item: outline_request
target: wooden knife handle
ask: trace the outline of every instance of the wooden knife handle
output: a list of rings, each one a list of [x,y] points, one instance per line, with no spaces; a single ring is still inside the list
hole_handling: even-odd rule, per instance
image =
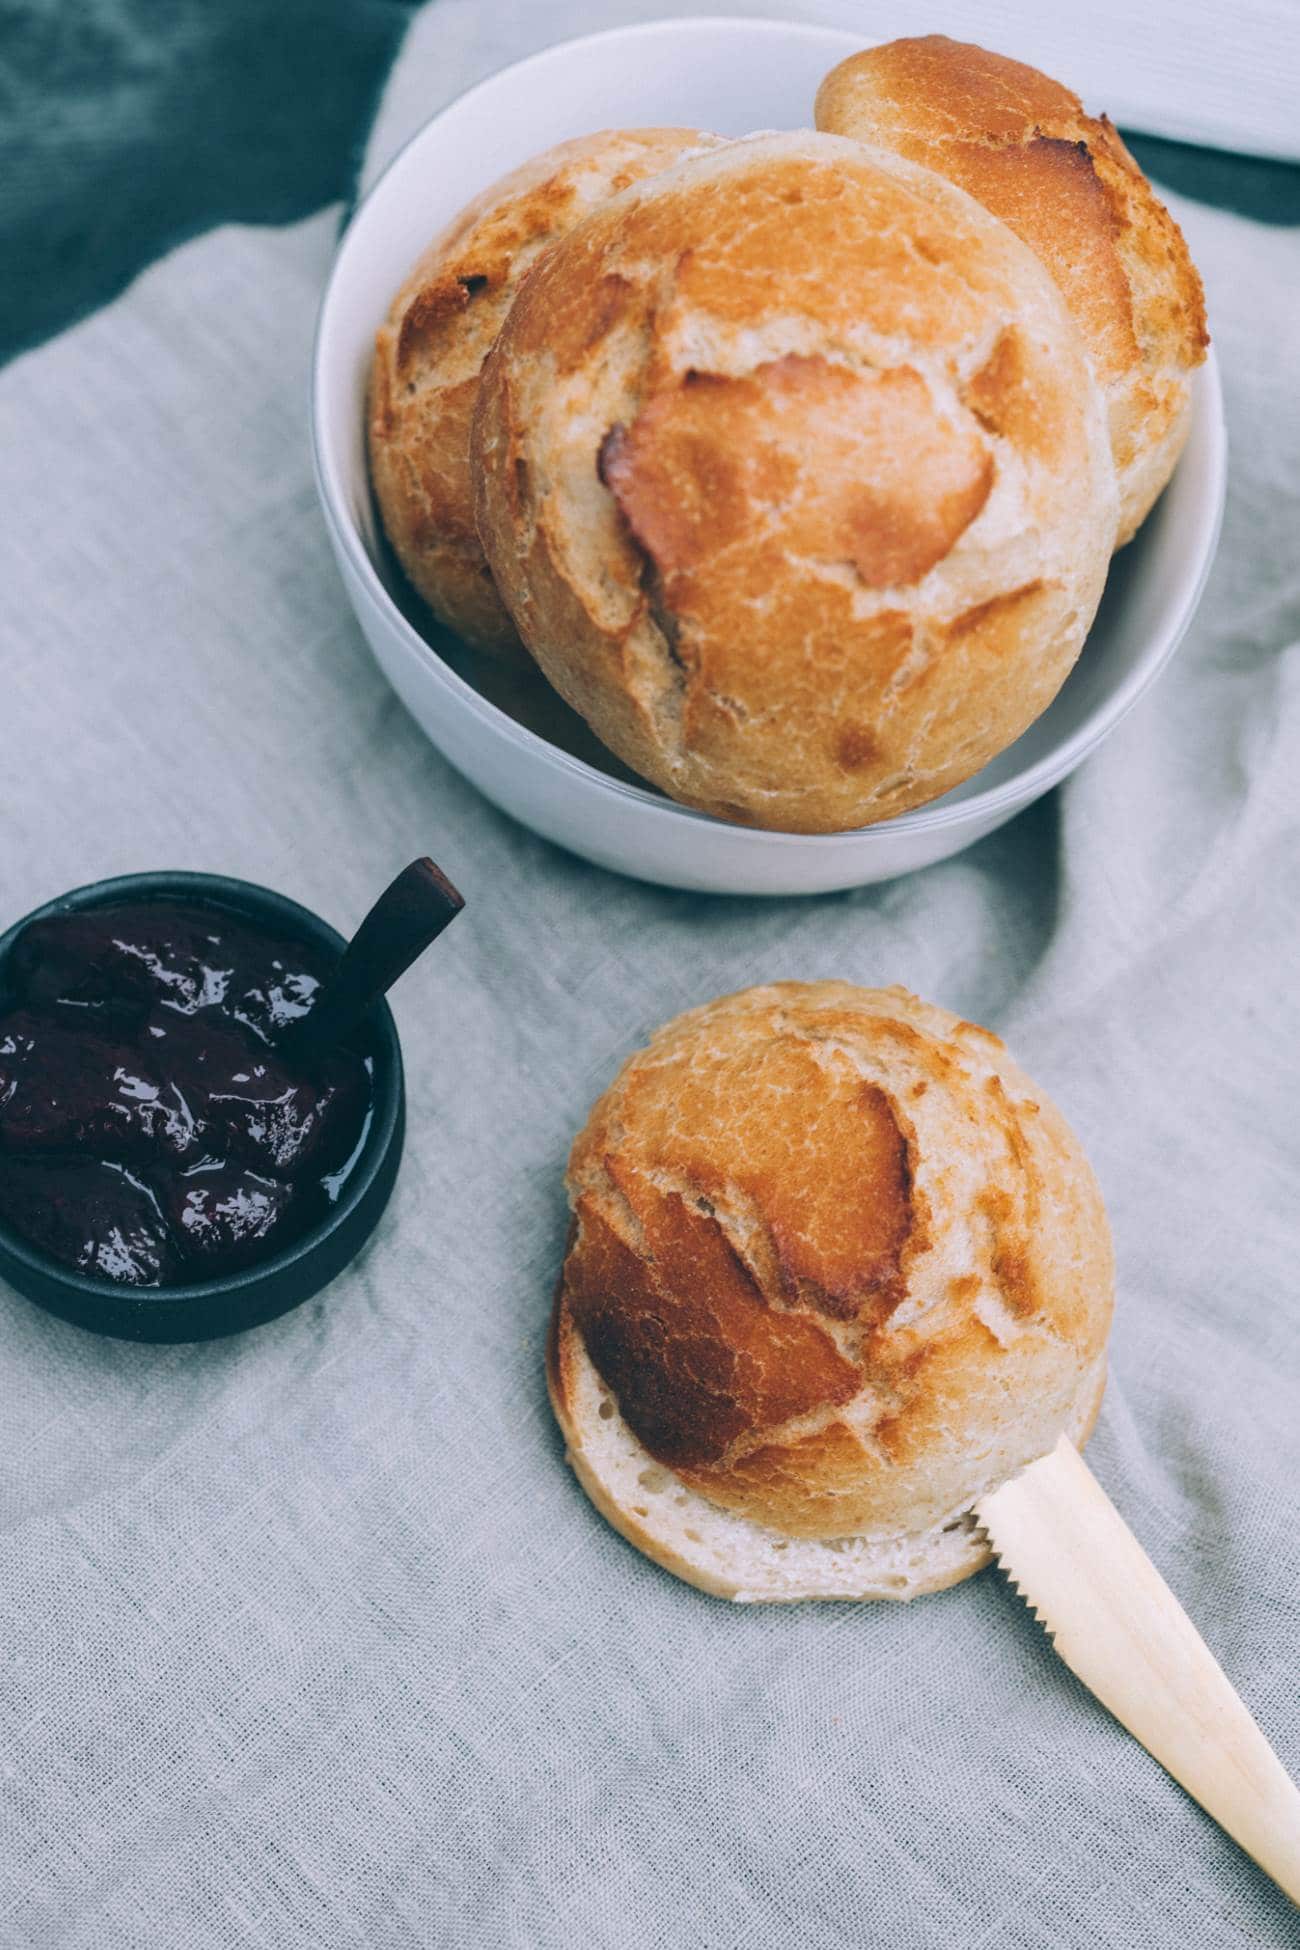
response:
[[[976,1505],[976,1516],[1004,1568],[1051,1635],[1058,1654],[1112,1713],[1290,1897],[1300,1905],[1300,1791],[1178,1602],[1073,1445],[1063,1436],[1054,1451]]]

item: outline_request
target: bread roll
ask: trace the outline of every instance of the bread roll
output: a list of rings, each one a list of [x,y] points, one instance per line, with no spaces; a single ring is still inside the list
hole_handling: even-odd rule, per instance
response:
[[[1131,538],[1171,475],[1189,428],[1191,372],[1202,362],[1208,342],[1202,287],[1180,231],[1108,120],[1087,116],[1077,95],[1037,70],[971,45],[936,36],[898,40],[851,57],[826,76],[816,99],[817,127],[890,148],[949,177],[1011,227],[1039,256],[1058,283],[1087,344],[1105,399],[1121,497],[1116,546]]]
[[[1099,599],[1115,524],[1115,488],[1101,405],[1076,328],[1032,252],[946,180],[892,155],[824,134],[756,137],[685,161],[607,203],[561,240],[525,284],[483,371],[474,436],[479,531],[504,600],[546,675],[620,759],[677,799],[726,819],[810,833],[858,826],[930,800],[973,773],[1043,711],[1073,664]]]
[[[385,531],[409,580],[440,621],[474,647],[526,662],[511,620],[499,599],[475,531],[468,440],[480,369],[528,269],[544,248],[599,202],[711,138],[689,129],[607,131],[560,144],[498,181],[467,207],[424,253],[394,300],[387,320],[377,335],[368,414],[371,475]]]
[[[909,1597],[954,1583],[982,1566],[988,1553],[967,1515],[976,1499],[1052,1448],[1061,1432],[1085,1440],[1102,1394],[1114,1272],[1105,1209],[1085,1156],[1060,1115],[991,1034],[897,989],[869,990],[827,980],[756,987],[679,1016],[627,1062],[574,1143],[567,1178],[574,1225],[554,1309],[548,1361],[551,1396],[576,1473],[599,1509],[632,1543],[691,1584],[734,1599]]]

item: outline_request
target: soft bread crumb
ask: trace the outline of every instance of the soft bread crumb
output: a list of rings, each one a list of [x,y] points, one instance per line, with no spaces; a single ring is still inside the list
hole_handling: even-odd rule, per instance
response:
[[[740,1603],[883,1599],[903,1601],[950,1587],[981,1569],[991,1558],[967,1511],[958,1510],[927,1530],[886,1537],[792,1538],[714,1505],[657,1464],[627,1427],[577,1336],[569,1329],[565,1355],[565,1402],[554,1402],[567,1438],[566,1457],[595,1506],[630,1543],[680,1578],[709,1593]],[[1104,1390],[1107,1368],[1104,1353],[1084,1376],[1065,1430],[1081,1448],[1091,1431]]]

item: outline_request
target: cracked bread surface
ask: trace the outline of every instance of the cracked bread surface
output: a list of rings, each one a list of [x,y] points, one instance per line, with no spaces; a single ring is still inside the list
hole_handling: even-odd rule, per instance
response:
[[[619,1073],[574,1145],[567,1178],[574,1225],[554,1308],[547,1368],[552,1398],[577,1474],[602,1512],[641,1549],[693,1583],[731,1597],[907,1596],[957,1581],[987,1560],[967,1516],[976,1498],[1049,1450],[1062,1430],[1082,1442],[1100,1404],[1114,1279],[1109,1234],[1097,1184],[1066,1123],[991,1035],[903,992],[826,983],[778,983],[724,998],[667,1024]]]
[[[386,534],[409,581],[443,624],[474,647],[526,667],[529,662],[494,583],[475,528],[470,460],[470,430],[482,364],[530,267],[550,243],[606,198],[714,138],[694,129],[652,128],[602,131],[561,143],[527,162],[480,193],[427,248],[396,295],[376,341],[368,404],[368,445],[371,476]]]
[[[726,819],[792,831],[843,831],[925,803],[976,772],[1045,709],[1076,659],[1101,592],[1115,526],[1115,484],[1100,396],[1062,297],[1031,252],[961,190],[896,155],[822,133],[753,137],[686,160],[613,199],[564,236],[528,278],[484,367],[473,432],[478,531],[517,628],[551,682],[623,762],[676,799]]]
[[[817,94],[817,127],[891,149],[948,177],[1006,223],[1039,257],[1054,277],[1083,335],[1104,395],[1121,496],[1116,546],[1130,540],[1171,475],[1189,431],[1191,374],[1203,360],[1209,343],[1202,286],[1180,230],[1106,116],[1090,117],[1074,92],[1027,65],[941,35],[896,40],[850,57],[827,76]]]

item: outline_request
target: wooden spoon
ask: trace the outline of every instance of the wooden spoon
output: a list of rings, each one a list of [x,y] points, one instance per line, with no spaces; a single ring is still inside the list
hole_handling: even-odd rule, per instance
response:
[[[389,885],[364,918],[337,965],[323,985],[309,1013],[289,1026],[277,1042],[278,1053],[294,1066],[306,1066],[343,1042],[374,1004],[455,918],[465,904],[462,896],[431,859],[421,858],[411,863]]]

